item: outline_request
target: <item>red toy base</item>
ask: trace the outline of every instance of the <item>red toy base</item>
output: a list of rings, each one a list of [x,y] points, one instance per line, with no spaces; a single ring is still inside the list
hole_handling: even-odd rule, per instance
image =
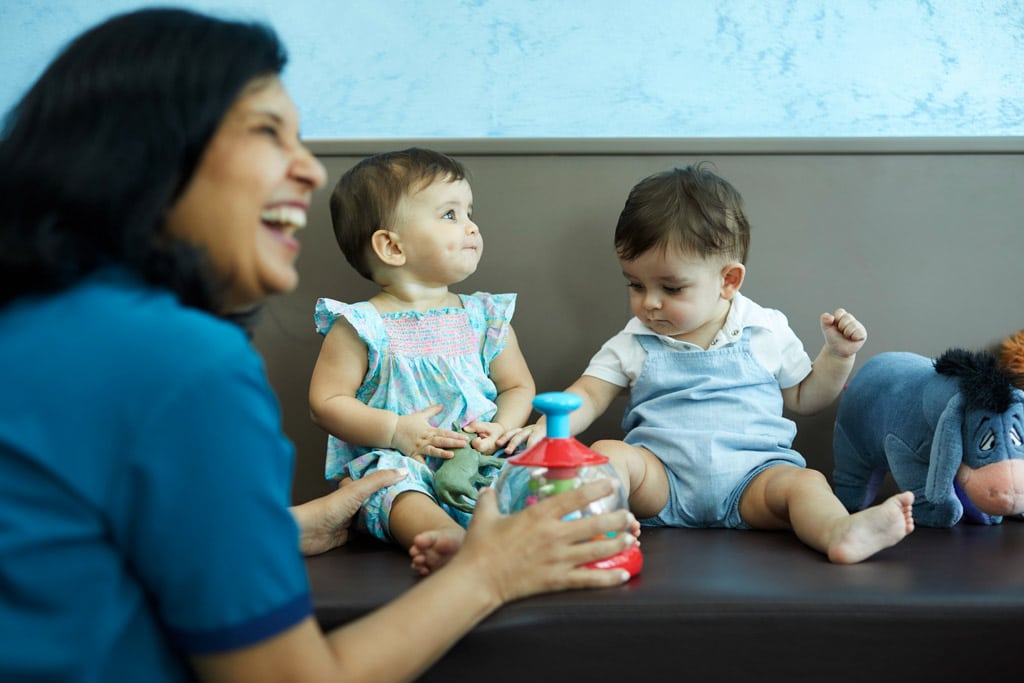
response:
[[[583,565],[586,567],[596,569],[606,569],[621,568],[626,569],[631,578],[639,574],[641,570],[643,562],[642,554],[639,547],[634,545],[612,556]]]

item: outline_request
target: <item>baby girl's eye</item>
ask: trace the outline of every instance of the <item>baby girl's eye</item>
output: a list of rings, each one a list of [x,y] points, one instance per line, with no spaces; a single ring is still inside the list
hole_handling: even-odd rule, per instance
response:
[[[448,210],[442,217],[442,218],[450,220],[454,220],[455,218],[455,214],[454,210]]]

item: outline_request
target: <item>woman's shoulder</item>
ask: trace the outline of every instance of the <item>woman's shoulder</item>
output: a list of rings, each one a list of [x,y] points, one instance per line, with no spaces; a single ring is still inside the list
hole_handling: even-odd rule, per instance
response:
[[[84,349],[91,349],[91,361],[155,368],[164,368],[163,372],[170,375],[208,364],[231,364],[256,355],[245,331],[237,324],[204,311],[182,305],[174,294],[161,288],[152,287],[131,278],[120,277],[106,278],[93,278],[69,292],[65,301],[55,300],[49,304],[53,310],[47,318],[64,326]]]

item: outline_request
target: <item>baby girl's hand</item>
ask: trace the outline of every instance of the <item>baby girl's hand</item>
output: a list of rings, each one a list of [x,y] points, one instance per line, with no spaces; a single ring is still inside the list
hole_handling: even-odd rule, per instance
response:
[[[443,410],[443,405],[438,404],[421,411],[407,415],[398,416],[394,433],[391,440],[390,447],[397,449],[405,455],[424,464],[427,456],[449,459],[455,454],[450,450],[465,446],[468,440],[466,436],[458,432],[433,426],[429,420]]]
[[[531,447],[544,438],[546,434],[546,429],[544,425],[537,423],[524,426],[524,427],[507,431],[498,439],[496,443],[499,448],[503,447],[506,455],[514,453],[520,444],[525,442],[527,448]]]
[[[827,346],[833,354],[844,358],[848,358],[856,354],[864,344],[866,340],[866,329],[853,315],[839,307],[834,313],[824,313],[821,317],[821,325]]]
[[[475,421],[463,426],[463,430],[470,433],[477,434],[475,438],[471,440],[470,444],[474,449],[483,454],[489,455],[493,453],[497,447],[496,441],[504,434],[504,428],[501,424],[494,422]]]

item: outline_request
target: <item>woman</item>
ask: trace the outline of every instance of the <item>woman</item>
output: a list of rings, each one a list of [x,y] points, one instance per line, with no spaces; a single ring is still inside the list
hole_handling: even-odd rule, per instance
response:
[[[226,22],[179,10],[146,10],[113,18],[70,43],[10,114],[0,144],[0,192],[6,211],[0,227],[0,455],[0,661],[0,680],[222,681],[401,680],[415,677],[483,617],[507,601],[544,590],[614,585],[626,580],[621,572],[580,570],[577,565],[613,554],[633,541],[629,533],[582,544],[575,541],[627,529],[627,513],[563,523],[563,515],[610,492],[608,485],[591,486],[510,517],[498,516],[492,495],[483,496],[463,548],[446,568],[374,614],[324,636],[313,617],[301,553],[324,551],[344,541],[349,519],[367,495],[404,475],[389,470],[292,510],[288,506],[293,454],[260,361],[241,328],[225,319],[295,285],[296,231],[305,224],[310,195],[325,182],[325,170],[299,141],[297,112],[277,77],[286,60],[274,33],[260,26]]]

